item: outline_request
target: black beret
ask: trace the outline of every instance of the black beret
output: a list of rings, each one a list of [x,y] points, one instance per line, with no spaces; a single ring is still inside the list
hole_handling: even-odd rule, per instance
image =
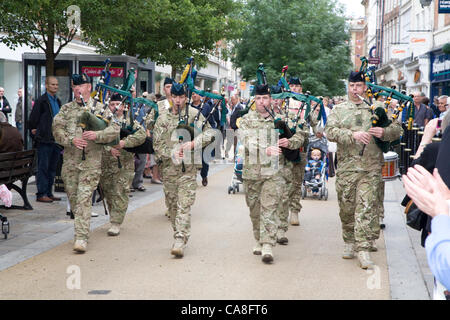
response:
[[[270,93],[273,94],[278,94],[282,93],[282,89],[281,86],[276,85],[272,85],[271,87],[270,85]]]
[[[72,77],[72,81],[73,85],[80,85],[86,83],[91,83],[90,78],[86,73],[81,73],[83,74],[73,74]]]
[[[302,85],[302,83],[299,77],[290,77],[289,80],[289,84],[295,84]]]
[[[269,88],[267,84],[262,84],[260,85],[256,85],[255,88],[255,95],[269,95],[270,93],[270,92]]]
[[[168,77],[166,77],[164,81],[164,85],[168,84],[172,84],[173,83],[173,79]]]
[[[116,93],[114,93],[111,97],[111,101],[122,101],[122,96],[120,94]]]
[[[179,96],[184,95],[186,94],[183,85],[176,82],[173,82],[173,84],[171,88],[171,94],[175,96]]]
[[[350,82],[365,82],[364,72],[355,71],[351,71],[348,80]]]

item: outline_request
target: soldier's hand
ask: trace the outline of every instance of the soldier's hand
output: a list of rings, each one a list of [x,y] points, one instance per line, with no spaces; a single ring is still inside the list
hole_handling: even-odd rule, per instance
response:
[[[96,132],[94,131],[85,131],[84,133],[83,131],[82,137],[83,139],[93,141],[97,138]]]
[[[282,152],[281,148],[280,148],[276,146],[271,146],[267,148],[266,147],[266,152],[267,156],[273,156],[281,154]]]
[[[369,129],[369,134],[370,134],[376,137],[381,139],[383,137],[384,133],[384,128],[378,127],[373,127]]]
[[[115,146],[114,147],[114,148],[119,149],[119,150],[124,148],[125,146],[125,142],[126,141],[120,140],[118,144]]]
[[[81,150],[85,147],[87,146],[87,141],[81,138],[80,138],[74,137],[76,138],[73,138],[72,142],[75,147]]]
[[[192,150],[194,147],[194,141],[189,141],[191,142],[186,142],[182,144],[181,148],[183,149],[181,150]]]
[[[112,156],[116,157],[116,158],[120,156],[120,152],[119,150],[115,148],[111,148],[111,152]]]
[[[289,140],[286,138],[281,138],[283,139],[279,139],[278,142],[278,146],[281,147],[286,147],[284,148],[288,147],[289,143]]]
[[[364,144],[368,144],[370,143],[371,135],[367,132],[362,131],[358,131],[353,133],[353,137],[355,140],[360,142]]]

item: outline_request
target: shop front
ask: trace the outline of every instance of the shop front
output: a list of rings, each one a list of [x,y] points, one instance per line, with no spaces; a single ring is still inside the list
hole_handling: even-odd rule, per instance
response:
[[[73,100],[71,85],[71,78],[72,74],[81,73],[85,73],[91,77],[93,88],[99,79],[104,68],[104,62],[108,57],[111,61],[111,78],[109,85],[113,86],[116,85],[121,86],[124,84],[128,74],[128,70],[132,68],[136,69],[136,87],[138,96],[145,91],[152,92],[154,87],[154,63],[148,62],[145,63],[133,57],[125,56],[109,56],[77,54],[59,54],[56,59],[55,64],[55,75],[58,80],[59,88],[57,95],[63,104]],[[44,54],[34,53],[23,53],[23,63],[24,94],[23,103],[24,127],[24,141],[25,149],[30,149],[33,145],[29,134],[28,119],[35,101],[45,92],[46,63]]]
[[[430,52],[430,71],[431,93],[431,101],[436,96],[438,97],[442,95],[450,95],[450,54],[444,53],[441,48],[440,50]]]

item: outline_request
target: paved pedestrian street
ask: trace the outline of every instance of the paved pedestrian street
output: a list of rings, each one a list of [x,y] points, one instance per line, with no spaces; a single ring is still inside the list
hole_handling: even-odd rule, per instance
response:
[[[424,249],[420,247],[417,236],[406,229],[398,199],[403,193],[400,181],[386,183],[386,227],[377,243],[378,251],[372,254],[376,266],[374,270],[365,271],[358,267],[357,259],[345,260],[340,257],[343,247],[334,181],[335,177],[329,180],[329,197],[327,201],[309,198],[302,201],[303,207],[300,217],[300,226],[290,226],[287,236],[290,243],[286,246],[277,245],[274,249],[274,263],[268,265],[261,262],[261,257],[251,254],[254,243],[249,213],[242,190],[236,194],[227,194],[233,168],[228,164],[216,164],[211,167],[208,187],[202,187],[199,179],[196,200],[192,210],[192,232],[183,259],[174,259],[169,252],[173,242],[170,223],[165,215],[165,206],[161,186],[146,184],[147,192],[133,192],[128,213],[118,238],[105,235],[109,225],[100,205],[93,207],[101,216],[91,219],[93,227],[86,254],[74,254],[72,250],[73,222],[65,214],[65,204],[39,204],[33,201],[36,210],[31,212],[13,210],[5,212],[11,222],[10,238],[0,241],[0,299],[186,299],[190,300],[207,299],[220,300],[243,299],[255,300],[344,299],[430,299],[426,283],[431,281],[427,269]],[[33,241],[26,241],[27,237],[37,239]],[[19,228],[15,221],[23,223]]]

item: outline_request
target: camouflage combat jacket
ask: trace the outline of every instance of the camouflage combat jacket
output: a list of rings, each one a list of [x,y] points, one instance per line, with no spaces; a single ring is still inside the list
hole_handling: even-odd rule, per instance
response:
[[[119,124],[111,120],[105,129],[100,131],[96,131],[97,136],[95,141],[89,141],[85,149],[86,160],[82,160],[82,151],[74,146],[72,142],[75,137],[82,138],[83,131],[79,123],[79,118],[86,110],[74,100],[62,106],[59,112],[53,120],[52,129],[54,138],[57,143],[64,147],[64,164],[74,166],[81,170],[86,169],[97,169],[101,167],[102,155],[104,145],[118,139],[120,130]],[[95,105],[95,114],[99,113],[103,106],[100,102]],[[88,110],[90,110],[95,101],[91,98],[87,103]],[[104,113],[105,118],[111,115],[110,109],[106,109]]]
[[[122,139],[125,143],[124,148],[132,148],[140,145],[145,142],[146,136],[146,132],[144,128],[135,121],[134,124],[134,129],[138,129],[132,134],[127,136]],[[113,168],[117,167],[118,160],[111,153],[112,146],[105,146],[103,153],[103,164]],[[128,169],[132,168],[134,171],[134,153],[121,149],[120,152],[120,160],[123,165]],[[123,115],[120,117],[115,117],[115,121],[118,123],[122,123]],[[126,126],[130,125],[130,120],[127,116]]]
[[[179,126],[179,115],[172,114],[172,109],[160,109],[158,118],[156,119],[153,130],[153,143],[156,160],[161,163],[162,170],[168,175],[178,175],[182,174],[182,162],[176,155],[180,149],[181,144],[190,141],[188,134],[183,136],[183,141],[179,141],[179,135],[175,129]],[[204,117],[200,113],[198,121],[195,122],[194,126],[195,136],[194,134],[195,145],[195,149],[188,154],[184,154],[185,174],[196,174],[197,169],[202,167],[202,148],[206,146],[213,141],[215,132],[208,123],[207,122],[202,132],[201,128],[204,121]],[[193,122],[198,112],[195,108],[189,107],[189,123]],[[183,107],[180,114],[184,115],[185,109]]]
[[[334,107],[328,117],[325,132],[328,140],[337,143],[337,155],[339,166],[339,171],[380,171],[384,162],[383,153],[377,145],[372,137],[370,142],[365,148],[363,156],[359,156],[364,144],[357,142],[353,137],[353,133],[359,131],[368,131],[372,124],[371,118],[372,116],[370,108],[366,103],[356,104],[349,100]],[[381,140],[386,141],[394,141],[398,139],[402,132],[401,126],[397,121],[393,121],[385,130],[384,135]]]
[[[239,137],[245,148],[245,152],[243,170],[243,178],[253,180],[263,179],[280,173],[279,170],[283,168],[288,162],[281,153],[278,157],[270,157],[266,155],[266,149],[270,146],[276,146],[279,138],[279,134],[274,125],[274,121],[271,117],[263,118],[258,111],[250,110],[247,114],[242,117],[239,126]],[[298,130],[289,140],[288,148],[293,150],[299,148],[304,142],[306,136],[302,130]]]

